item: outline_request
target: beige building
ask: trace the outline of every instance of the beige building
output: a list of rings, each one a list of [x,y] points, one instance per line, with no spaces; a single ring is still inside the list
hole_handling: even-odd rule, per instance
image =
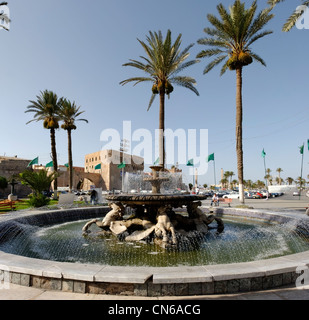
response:
[[[128,172],[142,172],[144,169],[144,159],[140,157],[113,150],[103,150],[93,153],[89,154],[85,156],[85,162],[84,166],[85,170],[85,173],[92,173],[99,174],[102,178],[102,185],[96,187],[102,187],[103,190],[122,190],[122,174]],[[83,187],[84,190],[89,190],[93,184],[89,179],[85,179]],[[126,167],[123,169],[119,169],[118,166],[124,162]]]

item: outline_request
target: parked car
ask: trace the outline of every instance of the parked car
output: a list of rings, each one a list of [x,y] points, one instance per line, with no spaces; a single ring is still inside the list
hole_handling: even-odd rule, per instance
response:
[[[300,193],[298,191],[294,191],[296,192],[293,192],[293,196],[300,196]]]
[[[252,198],[255,199],[262,199],[263,197],[263,195],[262,194],[258,192],[254,192],[252,195]]]
[[[253,198],[253,194],[254,193],[250,192],[245,191],[245,198],[248,199],[252,199]]]
[[[233,192],[228,194],[223,195],[222,199],[223,198],[238,199],[239,199],[240,196],[239,193]]]

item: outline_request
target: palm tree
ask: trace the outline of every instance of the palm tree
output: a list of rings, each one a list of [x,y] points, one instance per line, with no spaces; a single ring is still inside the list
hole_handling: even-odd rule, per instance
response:
[[[262,180],[257,180],[256,183],[255,183],[258,188],[261,189],[265,187],[265,182],[261,181]]]
[[[208,37],[198,40],[199,44],[213,47],[210,49],[201,51],[196,58],[203,58],[216,57],[209,63],[204,70],[204,75],[220,63],[224,62],[221,72],[222,76],[228,69],[236,71],[236,143],[237,163],[240,198],[240,202],[244,204],[243,169],[242,127],[243,114],[242,95],[242,73],[243,67],[249,65],[255,60],[265,66],[265,61],[250,49],[252,44],[261,38],[272,33],[272,31],[261,31],[264,27],[274,16],[270,14],[271,8],[266,9],[262,11],[255,16],[257,9],[257,1],[254,1],[249,9],[245,9],[245,4],[240,2],[240,0],[236,0],[233,5],[229,8],[229,13],[221,3],[217,7],[221,20],[209,13],[207,17],[213,28],[205,28],[204,31]]]
[[[233,176],[234,176],[234,172],[230,171],[225,171],[224,176],[229,182],[230,188],[233,187],[230,185],[232,185],[231,181]]]
[[[303,14],[303,10],[299,10],[299,8],[297,8],[290,16],[287,20],[282,29],[282,31],[287,32],[291,30],[295,25],[298,20],[302,15]],[[278,3],[285,1],[283,0],[269,0],[268,3],[272,8]],[[307,0],[305,1],[303,1],[302,6],[305,7],[309,6],[309,1]]]
[[[19,174],[18,178],[22,184],[29,186],[33,190],[33,194],[28,197],[30,197],[29,204],[35,207],[41,207],[49,204],[50,199],[46,197],[43,193],[45,191],[49,191],[51,184],[57,177],[58,173],[54,171],[51,175],[47,170],[43,170],[35,171],[26,170]]]
[[[238,183],[239,182],[235,179],[231,181],[231,186],[232,184],[233,189],[236,188],[236,187]],[[249,179],[249,181],[250,181],[250,180]]]
[[[270,181],[272,180],[272,176],[270,174],[266,174],[264,177],[264,178],[267,182],[267,185],[270,185]]]
[[[165,119],[165,95],[169,96],[174,90],[172,83],[189,89],[199,96],[198,90],[193,86],[196,84],[196,80],[191,77],[185,76],[180,76],[179,73],[186,68],[198,62],[197,60],[186,61],[189,56],[189,51],[193,44],[191,44],[182,51],[180,49],[182,36],[180,33],[174,43],[172,43],[171,31],[169,29],[165,39],[163,39],[161,31],[157,32],[149,32],[149,36],[146,37],[147,43],[144,42],[138,39],[146,53],[146,57],[141,57],[142,61],[132,60],[122,66],[130,66],[143,71],[147,74],[147,77],[135,77],[120,82],[121,86],[133,81],[135,85],[144,82],[148,82],[152,83],[152,95],[148,107],[149,110],[156,96],[159,95],[160,99],[159,124],[159,163],[164,169],[165,165],[165,150],[164,141]]]
[[[27,107],[26,113],[30,112],[34,112],[34,118],[26,123],[28,124],[34,121],[43,121],[43,128],[50,130],[51,147],[51,151],[54,170],[57,174],[58,170],[57,155],[56,149],[55,130],[59,128],[59,121],[60,119],[58,114],[60,107],[60,101],[55,93],[51,91],[45,90],[45,92],[41,91],[39,96],[37,96],[37,101],[28,101],[32,104]],[[57,199],[57,177],[54,181],[54,198]]]
[[[73,182],[73,171],[72,148],[72,143],[71,132],[77,128],[75,124],[76,121],[84,121],[88,124],[88,120],[84,119],[78,119],[79,116],[84,113],[84,111],[80,111],[80,107],[76,106],[75,102],[72,103],[72,102],[66,99],[61,99],[60,110],[59,108],[58,114],[60,118],[64,123],[61,126],[61,128],[67,131],[68,141],[68,153],[69,175],[69,192],[73,191],[72,190]]]
[[[0,14],[0,20],[2,20],[6,23],[10,23],[11,21],[7,15],[8,14],[6,14],[2,12]],[[2,6],[7,6],[8,3],[6,2],[1,2],[0,4],[0,8]],[[10,30],[3,25],[0,25],[1,28],[7,31],[8,31]]]
[[[246,180],[245,185],[248,189],[252,189],[253,182],[251,181],[253,180],[248,179],[250,180]]]
[[[291,177],[287,177],[286,179],[286,183],[287,181],[288,185],[292,185],[292,184],[294,181],[295,180]]]
[[[278,177],[279,181],[278,182],[280,186],[282,182],[282,180],[280,174],[282,171],[283,173],[283,169],[281,168],[277,168],[276,170],[278,173]]]
[[[227,188],[228,184],[228,179],[226,178],[224,178],[220,180],[220,182],[223,188]]]
[[[295,181],[298,186],[299,184],[299,188],[301,192],[303,186],[305,186],[306,182],[304,178],[300,177],[298,177],[293,181]]]
[[[35,196],[39,196],[41,194],[45,191],[49,191],[52,181],[56,178],[58,174],[54,172],[50,174],[48,171],[43,169],[43,170],[34,171],[28,170],[23,171],[25,172],[20,173],[18,178],[22,183],[23,184],[28,186],[32,189],[33,193]]]

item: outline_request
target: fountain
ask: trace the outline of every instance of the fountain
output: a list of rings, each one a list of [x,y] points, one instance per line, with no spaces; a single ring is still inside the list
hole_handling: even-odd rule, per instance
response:
[[[206,197],[202,195],[180,194],[161,194],[161,184],[170,179],[161,175],[163,171],[162,166],[151,166],[152,173],[151,177],[144,178],[144,181],[150,182],[152,187],[152,194],[131,194],[111,195],[106,197],[112,210],[106,216],[102,221],[94,219],[86,223],[83,228],[83,234],[88,235],[91,224],[95,224],[104,231],[110,231],[120,239],[127,241],[138,241],[145,240],[151,243],[151,241],[165,249],[172,249],[183,250],[188,247],[188,242],[190,242],[190,247],[196,247],[199,241],[208,231],[208,227],[213,221],[217,221],[217,231],[221,233],[224,229],[223,221],[213,215],[207,216],[199,207],[201,203]],[[123,219],[125,212],[125,208],[130,208],[133,213],[128,219]],[[178,208],[181,211],[184,205],[187,209],[186,213],[177,211]]]
[[[187,250],[167,250],[146,241],[121,241],[113,235],[111,230],[90,233],[87,237],[81,237],[81,229],[90,218],[103,220],[112,212],[106,207],[89,207],[55,210],[40,210],[19,212],[0,216],[0,273],[5,281],[26,286],[31,286],[47,290],[62,290],[71,292],[122,295],[151,296],[217,294],[232,293],[270,289],[281,286],[294,284],[300,273],[307,268],[309,257],[309,217],[300,213],[290,212],[268,212],[264,210],[254,210],[230,208],[213,208],[216,217],[224,218],[225,229],[223,233],[218,234],[210,229],[206,234],[197,230],[191,232],[194,236],[198,231],[202,236],[203,240],[197,249],[191,248]],[[111,202],[110,206],[113,210],[113,216],[120,219],[110,222],[134,223],[134,218],[127,219],[123,216],[125,204]],[[179,247],[179,231],[175,225],[177,245],[173,245],[173,233],[168,230],[169,246]],[[191,204],[206,213],[203,217],[209,218],[210,211],[195,200]],[[164,234],[157,238],[162,242]],[[146,231],[153,227],[149,225]],[[146,219],[143,224],[148,224]],[[125,237],[132,236],[128,233]]]
[[[158,193],[146,194],[124,194],[108,196],[109,206],[64,209],[25,211],[0,216],[0,273],[7,282],[51,290],[62,290],[71,292],[122,295],[149,296],[219,294],[271,289],[277,287],[294,284],[299,274],[306,270],[309,259],[309,217],[301,213],[289,212],[268,212],[264,210],[254,210],[218,207],[211,209],[201,205],[204,196],[185,194],[174,194],[162,192],[163,184],[168,183],[165,173],[156,168],[151,168],[156,172],[148,179]],[[81,228],[84,228],[85,236],[81,236]],[[217,225],[212,228],[212,221]],[[96,226],[100,227],[95,233]]]

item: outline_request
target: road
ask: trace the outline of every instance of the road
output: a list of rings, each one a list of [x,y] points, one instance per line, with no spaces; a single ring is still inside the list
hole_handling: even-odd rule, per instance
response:
[[[290,193],[278,197],[266,199],[245,199],[245,205],[252,208],[257,209],[266,209],[276,211],[282,210],[286,211],[293,210],[300,211],[305,213],[307,205],[309,207],[309,198],[304,195],[300,195],[302,197],[294,196]],[[238,199],[234,199],[230,207],[236,207],[241,204]],[[203,201],[202,204],[205,206],[210,206],[211,200],[209,197],[208,199]],[[226,207],[226,204],[221,205],[222,207]]]

